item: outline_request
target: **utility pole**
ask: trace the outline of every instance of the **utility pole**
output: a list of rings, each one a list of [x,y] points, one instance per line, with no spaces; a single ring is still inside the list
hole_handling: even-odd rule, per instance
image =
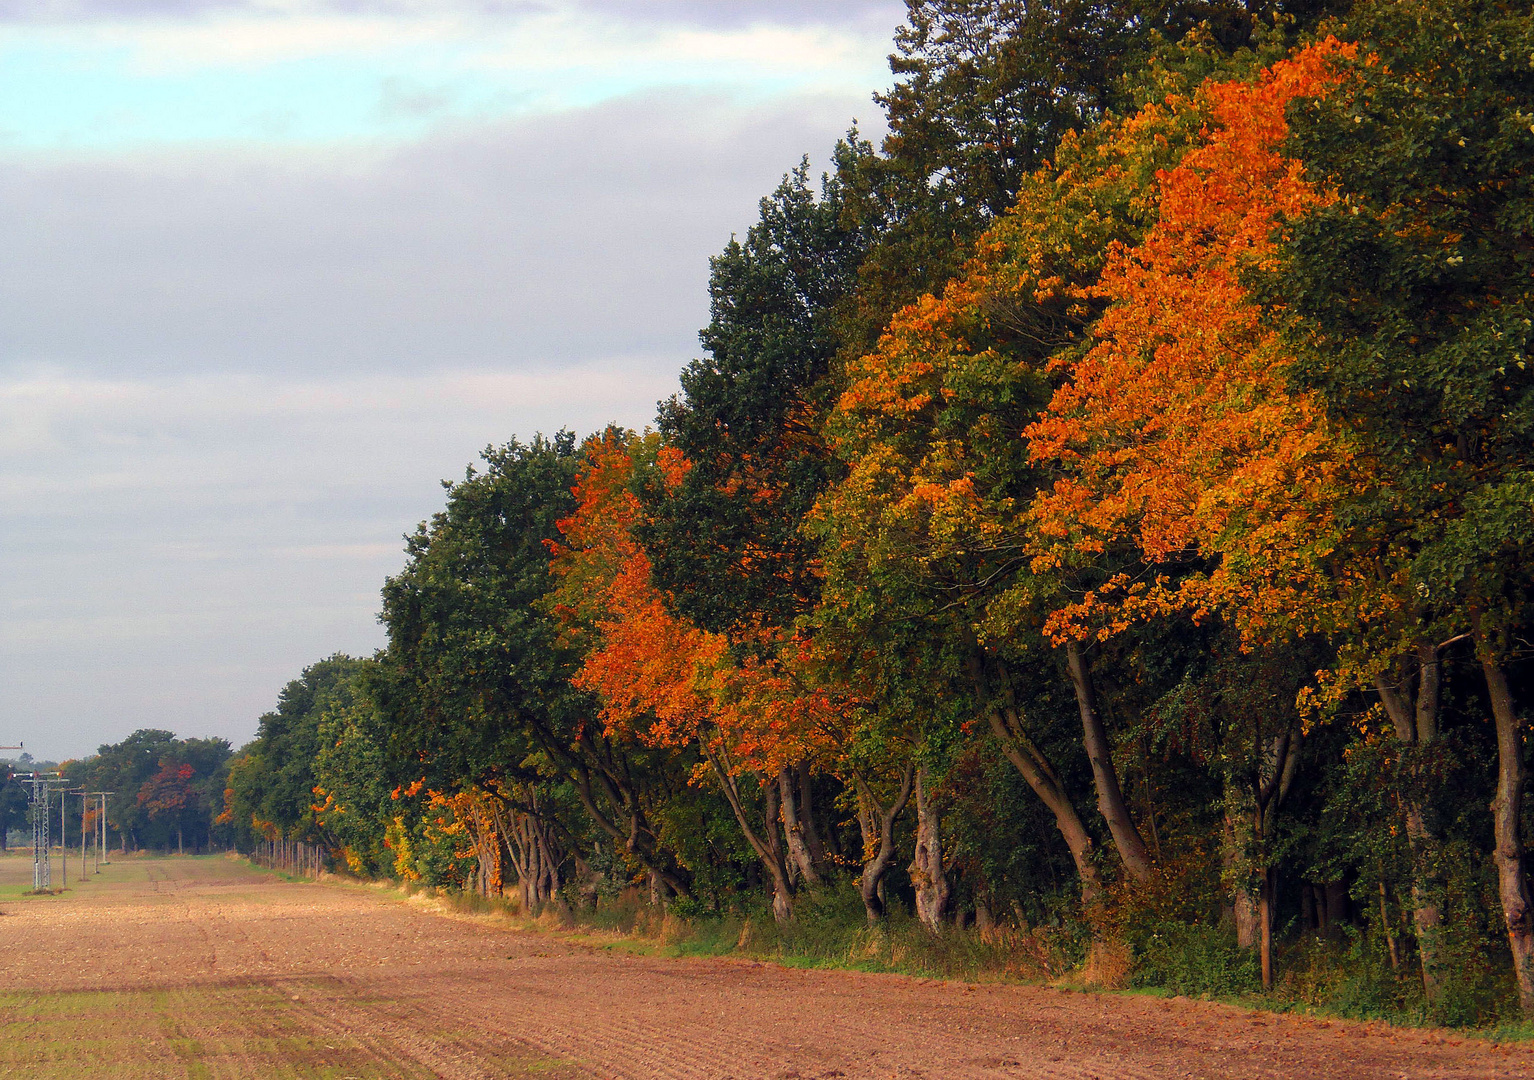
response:
[[[89,794],[83,786],[79,792],[82,798],[81,815],[81,876],[80,880],[83,884],[87,879],[86,856],[87,834],[86,830],[89,800]]]
[[[67,840],[67,817],[66,813],[67,795],[72,792],[66,788],[60,788],[60,837],[61,859],[61,885],[66,889],[69,878],[67,868],[68,847]]]
[[[104,858],[107,842],[106,819],[106,799],[114,793],[100,791],[87,793],[98,799],[98,812],[95,833],[95,862],[94,873],[100,873],[100,865],[111,860]]]

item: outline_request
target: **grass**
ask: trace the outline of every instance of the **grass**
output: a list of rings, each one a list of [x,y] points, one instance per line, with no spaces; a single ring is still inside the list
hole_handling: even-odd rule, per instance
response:
[[[110,1061],[113,1080],[137,1080],[179,1075],[194,1080],[206,1077],[238,1075],[315,1080],[397,1080],[434,1075],[426,1069],[409,1072],[376,1063],[359,1042],[346,1036],[318,1036],[307,1030],[288,999],[274,987],[253,984],[200,986],[182,989],[109,990],[0,993],[0,1075],[23,1075],[32,1080],[64,1080],[84,1075],[98,1075],[103,1062]]]

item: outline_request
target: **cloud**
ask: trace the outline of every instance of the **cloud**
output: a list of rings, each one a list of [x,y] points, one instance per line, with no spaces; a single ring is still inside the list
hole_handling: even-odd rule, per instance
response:
[[[634,352],[691,355],[695,331],[706,319],[706,259],[753,220],[755,204],[806,151],[823,158],[844,126],[853,101],[803,97],[749,109],[724,96],[656,94],[550,116],[459,129],[403,148],[308,151],[194,151],[136,156],[0,160],[0,230],[8,253],[0,272],[0,367],[171,372],[192,370],[395,371],[512,366]]]
[[[374,619],[383,578],[403,566],[401,535],[441,506],[441,479],[457,477],[485,445],[564,426],[587,432],[612,421],[640,427],[652,414],[654,401],[675,389],[672,358],[631,356],[594,363],[513,373],[478,371],[328,378],[198,374],[159,378],[104,378],[56,372],[0,380],[0,520],[0,556],[7,570],[0,582],[0,728],[19,731],[39,756],[74,755],[148,725],[244,742],[283,684],[305,665],[338,649],[366,655],[384,640]]]
[[[794,25],[838,23],[883,19],[891,29],[906,10],[901,0],[565,0],[398,0],[0,0],[0,21],[50,23],[191,19],[230,14],[272,17],[301,17],[315,14],[406,18],[448,12],[490,20],[513,19],[573,8],[641,23],[667,22],[709,26],[736,26],[767,22]]]
[[[14,105],[0,127],[32,124],[0,156],[0,588],[0,725],[42,756],[78,755],[147,725],[244,742],[285,681],[333,650],[367,653],[383,641],[374,618],[382,579],[402,565],[400,535],[441,506],[441,478],[456,477],[486,444],[554,429],[645,424],[697,347],[696,330],[708,319],[707,259],[755,219],[757,202],[805,152],[822,162],[852,117],[875,120],[860,73],[879,56],[891,5],[782,3],[591,0],[528,4],[174,0],[0,0],[0,47],[8,48],[0,90]],[[37,131],[89,131],[118,135],[38,142]],[[334,111],[340,82],[366,125]],[[165,73],[202,63],[213,73],[206,84]],[[183,129],[155,128],[154,116],[193,117]],[[470,78],[477,72],[515,71],[524,81]],[[273,60],[289,64],[252,82],[248,73]],[[257,120],[294,142],[262,142]],[[424,43],[425,53],[392,52],[399,42]],[[115,48],[117,69],[90,66]]]
[[[713,0],[581,0],[581,7],[594,12],[614,14],[635,21],[666,21],[706,26],[736,26],[766,23],[785,25],[839,25],[876,23],[885,33],[889,33],[906,13],[905,3],[893,0],[738,0],[732,3]]]
[[[861,98],[886,80],[887,19],[753,18],[751,5],[709,5],[737,13],[727,20],[687,16],[690,5],[601,5],[569,3],[518,6],[515,14],[489,15],[475,5],[429,4],[402,14],[390,7],[306,3],[183,8],[151,18],[109,18],[97,8],[71,20],[24,24],[0,18],[0,96],[9,104],[0,127],[0,144],[14,151],[45,152],[63,148],[109,150],[214,141],[326,144],[343,139],[412,141],[443,125],[581,108],[643,92],[666,93],[681,87],[769,96],[837,95]]]

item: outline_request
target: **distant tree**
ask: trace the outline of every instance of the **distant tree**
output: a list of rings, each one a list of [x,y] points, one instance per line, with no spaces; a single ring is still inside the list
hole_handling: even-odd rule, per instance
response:
[[[195,849],[213,845],[213,820],[220,806],[231,749],[224,738],[179,739],[169,731],[145,729],[135,732],[120,743],[100,746],[97,755],[65,763],[61,768],[70,787],[112,793],[108,799],[107,830],[117,830],[124,846],[167,847],[178,825],[163,813],[154,814],[138,795],[168,766],[174,768],[185,765],[192,769],[189,792],[192,801],[180,823],[179,845],[184,848],[188,831]],[[71,843],[79,843],[79,817],[65,816],[65,835]]]
[[[28,797],[25,788],[15,777],[15,770],[8,766],[0,766],[0,807],[0,851],[8,850],[8,836],[11,829],[23,827],[27,822]]]
[[[170,825],[176,832],[178,853],[184,854],[184,829],[188,819],[198,808],[198,793],[193,781],[195,769],[189,764],[166,761],[137,793],[137,802],[146,812],[150,821]]]
[[[148,837],[141,834],[149,823],[147,812],[136,798],[138,792],[165,760],[177,740],[173,732],[157,729],[139,729],[119,743],[100,746],[96,757],[81,763],[82,771],[76,779],[89,783],[93,789],[117,793],[108,802],[108,825],[119,833],[124,847],[139,847]]]

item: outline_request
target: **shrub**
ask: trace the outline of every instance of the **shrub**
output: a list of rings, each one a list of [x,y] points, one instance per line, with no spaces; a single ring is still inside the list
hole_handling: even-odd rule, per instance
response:
[[[1232,931],[1220,925],[1164,922],[1157,924],[1135,945],[1135,969],[1131,981],[1133,986],[1161,988],[1182,995],[1237,996],[1255,991],[1261,984],[1255,952],[1240,947]]]

